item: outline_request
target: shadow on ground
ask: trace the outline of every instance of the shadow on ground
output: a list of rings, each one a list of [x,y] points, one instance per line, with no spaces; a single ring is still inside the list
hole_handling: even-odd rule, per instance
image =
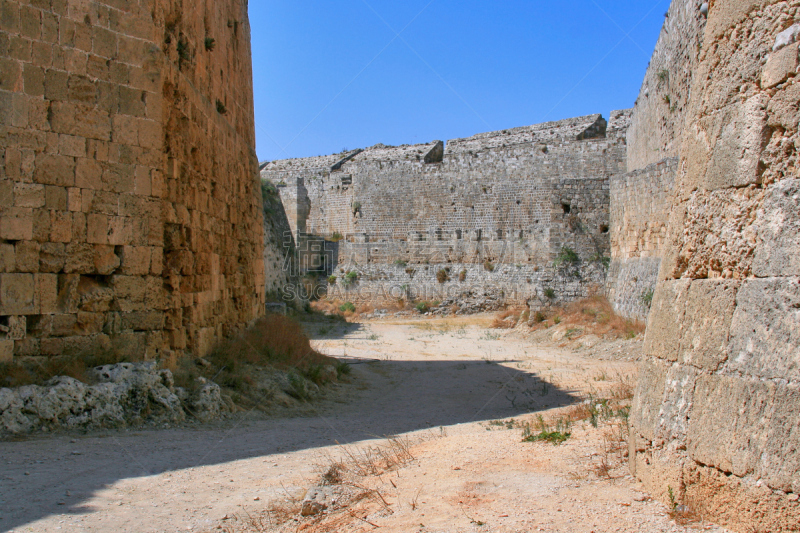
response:
[[[389,435],[475,421],[501,419],[574,403],[578,397],[533,375],[494,361],[460,361],[354,362],[351,383],[337,386],[339,390],[312,407],[316,415],[299,418],[240,419],[198,429],[187,428],[110,432],[96,435],[39,437],[13,442],[0,442],[0,510],[0,530],[6,531],[54,514],[91,512],[86,504],[96,492],[122,479],[160,474],[164,472],[320,447],[356,442]]]

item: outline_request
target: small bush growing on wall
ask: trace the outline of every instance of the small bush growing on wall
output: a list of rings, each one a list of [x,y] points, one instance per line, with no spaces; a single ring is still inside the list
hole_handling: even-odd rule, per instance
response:
[[[343,240],[343,236],[338,232],[334,232],[329,239],[332,242],[338,242],[342,240]]]
[[[580,258],[576,252],[567,246],[563,246],[560,251],[554,262],[554,265],[557,266],[564,264],[576,264],[580,262]]]
[[[402,267],[404,267],[407,265],[407,261],[398,259],[394,261],[394,265]]]
[[[440,269],[437,273],[437,281],[442,284],[449,280],[449,275],[446,269]]]
[[[353,271],[349,271],[344,277],[342,283],[345,287],[353,285],[357,282],[359,276],[357,272]]]
[[[345,312],[354,312],[357,310],[356,309],[355,305],[351,302],[346,302],[339,307],[339,310],[344,313]]]
[[[654,291],[651,289],[642,294],[640,298],[641,303],[646,307],[649,308],[651,307],[654,294]]]
[[[335,285],[337,282],[337,277],[332,275],[328,277],[328,283],[331,285]]]
[[[206,37],[204,42],[205,48],[208,51],[212,51],[214,50],[216,45],[216,41],[215,39],[210,37]]]
[[[556,296],[555,291],[553,288],[548,288],[544,290],[544,294],[547,298],[552,299]]]
[[[495,265],[491,262],[488,260],[486,260],[483,265],[485,270],[489,272],[493,272],[495,269]]]
[[[460,282],[464,282],[466,280],[467,274],[467,270],[465,269],[461,271],[459,275],[459,280]]]

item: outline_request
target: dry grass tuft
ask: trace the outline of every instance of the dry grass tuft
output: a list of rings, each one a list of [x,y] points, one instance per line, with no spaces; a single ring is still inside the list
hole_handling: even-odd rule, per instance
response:
[[[10,363],[0,364],[0,387],[14,388],[29,385],[43,385],[52,378],[59,376],[67,376],[88,384],[93,383],[90,372],[94,367],[125,362],[137,362],[142,361],[124,356],[112,346],[110,347],[101,347],[95,351],[73,355],[48,357],[29,357]]]
[[[513,307],[500,312],[496,315],[491,327],[497,329],[513,329],[518,323],[521,317],[526,310],[525,309]]]
[[[535,330],[551,327],[558,324],[562,324],[571,329],[579,329],[585,334],[591,334],[606,338],[634,338],[645,331],[645,324],[638,321],[626,319],[617,314],[608,300],[604,296],[597,295],[560,307],[539,311],[535,315],[536,319],[531,327]]]

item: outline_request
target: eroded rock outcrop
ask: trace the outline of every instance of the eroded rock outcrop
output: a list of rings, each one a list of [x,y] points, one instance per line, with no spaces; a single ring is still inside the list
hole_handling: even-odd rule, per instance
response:
[[[19,434],[42,430],[115,428],[148,424],[178,423],[187,419],[187,410],[191,416],[203,420],[215,419],[226,407],[217,384],[207,382],[190,392],[175,386],[170,370],[160,370],[152,363],[131,364],[123,363],[98,367],[90,372],[93,384],[87,384],[70,377],[55,377],[43,386],[31,385],[12,389],[0,388],[0,433]]]

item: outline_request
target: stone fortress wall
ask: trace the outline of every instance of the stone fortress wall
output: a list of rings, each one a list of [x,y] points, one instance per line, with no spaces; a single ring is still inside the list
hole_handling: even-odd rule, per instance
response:
[[[670,488],[679,503],[685,503],[698,514],[739,531],[797,532],[800,522],[800,333],[797,314],[800,307],[800,187],[798,180],[800,101],[798,42],[800,31],[800,2],[769,0],[719,0],[711,2],[699,47],[694,44],[692,27],[672,29],[697,54],[678,152],[679,160],[670,201],[670,215],[658,283],[650,313],[638,385],[630,420],[630,466],[649,492],[667,502]],[[699,10],[701,3],[675,0],[670,13],[687,5]],[[636,137],[650,135],[648,129],[632,129]],[[675,56],[676,68],[682,68],[684,58]],[[629,147],[640,142],[629,137]],[[644,124],[656,117],[638,119]]]
[[[172,359],[187,351],[202,355],[219,336],[232,333],[264,313],[263,221],[255,151],[249,23],[246,0],[3,0],[0,4],[0,332],[0,362],[20,357],[58,356],[112,350],[129,359]]]
[[[301,246],[326,246],[328,254],[311,254],[306,270],[320,269],[341,278],[349,271],[359,272],[359,282],[347,288],[338,283],[328,291],[346,300],[382,303],[403,298],[461,303],[472,297],[488,296],[489,307],[531,301],[533,306],[585,296],[593,284],[599,291],[605,280],[604,258],[609,257],[609,177],[625,171],[625,131],[628,125],[629,111],[612,112],[610,122],[596,115],[483,134],[465,139],[397,147],[378,146],[325,157],[277,161],[262,165],[262,177],[278,186],[289,220]],[[582,262],[578,268],[554,267],[554,261],[565,246],[578,253]],[[320,236],[324,238],[304,245],[302,235]],[[552,298],[544,296],[548,288],[553,290]]]
[[[673,1],[669,9],[632,114],[627,137],[627,172],[611,178],[611,264],[606,291],[615,309],[621,315],[641,320],[647,319],[664,249],[673,189],[686,113],[691,92],[692,75],[697,63],[705,20],[695,0]]]

